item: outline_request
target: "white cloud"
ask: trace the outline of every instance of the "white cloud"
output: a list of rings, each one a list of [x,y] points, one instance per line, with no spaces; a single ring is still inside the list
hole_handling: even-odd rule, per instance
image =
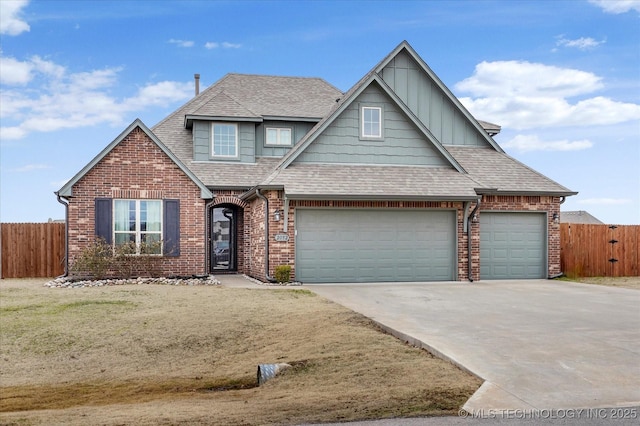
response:
[[[225,49],[237,49],[242,47],[242,44],[235,43],[231,43],[226,41],[222,42],[206,42],[205,44],[205,48],[210,49],[215,49],[221,47]]]
[[[547,141],[540,140],[537,135],[516,135],[513,139],[501,144],[502,147],[508,149],[513,149],[521,152],[540,151],[573,151],[587,149],[593,146],[592,142],[588,140],[583,140],[571,141],[567,140]]]
[[[0,83],[8,85],[24,85],[30,82],[34,77],[34,73],[38,73],[55,78],[60,78],[65,72],[65,68],[50,61],[45,60],[36,55],[25,61],[21,61],[11,57],[0,56]]]
[[[194,46],[194,42],[193,41],[185,40],[174,39],[170,39],[168,42],[172,44],[175,44],[179,46],[180,47],[192,47]]]
[[[603,9],[606,13],[618,14],[625,13],[631,10],[636,10],[634,11],[640,12],[640,0],[589,0],[589,2]]]
[[[583,37],[576,39],[572,40],[564,38],[564,36],[560,36],[555,44],[558,46],[576,48],[584,51],[592,49],[606,42],[605,40],[598,41],[590,37]]]
[[[23,8],[27,6],[29,0],[2,0],[0,3],[0,34],[5,34],[13,36],[21,34],[23,32],[31,30],[29,24],[20,16]]]
[[[18,172],[28,172],[36,170],[48,169],[52,167],[51,166],[44,164],[28,164],[21,167],[11,169],[11,171]]]
[[[118,98],[112,94],[113,88],[117,87],[122,67],[108,68],[84,72],[70,73],[62,66],[38,57],[34,57],[23,62],[10,58],[0,58],[3,64],[7,63],[16,70],[9,79],[10,83],[20,87],[3,89],[0,93],[0,115],[3,125],[0,129],[0,137],[3,141],[23,138],[32,132],[47,132],[71,128],[96,125],[102,123],[121,125],[129,113],[143,110],[152,106],[161,106],[185,100],[192,96],[192,83],[165,81],[146,84],[139,89],[135,96],[124,98]]]
[[[611,205],[621,205],[630,203],[633,200],[624,198],[586,198],[588,199],[577,200],[578,203],[583,204]]]
[[[225,48],[229,48],[234,49],[243,47],[242,46],[242,45],[237,43],[233,43],[227,42],[226,41],[222,43],[222,47]]]
[[[601,77],[589,72],[534,63],[515,61],[498,61],[496,62],[483,62],[477,65],[473,75],[455,85],[456,90],[469,93],[475,97],[460,97],[460,101],[477,117],[516,129],[527,129],[541,127],[609,125],[640,119],[640,104],[619,102],[603,96],[587,98],[572,103],[567,99],[576,96],[584,96],[604,88]]]
[[[455,89],[477,96],[495,96],[497,88],[501,96],[546,96],[550,95],[564,97],[573,96],[590,93],[602,88],[601,78],[591,73],[577,70],[521,61],[504,61],[488,62],[484,61],[477,65],[472,76],[456,84]]]
[[[29,82],[32,78],[31,70],[33,69],[33,64],[27,62],[23,62],[11,57],[0,57],[0,84],[23,85]]]

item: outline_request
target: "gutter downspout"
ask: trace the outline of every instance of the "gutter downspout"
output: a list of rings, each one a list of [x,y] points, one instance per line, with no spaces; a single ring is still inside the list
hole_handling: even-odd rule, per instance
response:
[[[473,218],[479,208],[481,204],[482,196],[480,196],[477,201],[475,208],[471,212],[467,218],[467,228],[468,250],[468,278],[469,282],[473,283],[474,281],[472,275],[472,228]]]
[[[68,251],[69,243],[68,222],[69,218],[68,209],[68,202],[63,201],[61,196],[60,196],[58,191],[54,192],[57,197],[57,201],[61,204],[65,206],[65,245],[64,268],[64,273],[56,278],[67,277],[69,274],[69,266]]]
[[[266,280],[272,283],[277,282],[274,278],[269,275],[269,206],[268,199],[261,193],[259,188],[256,188],[256,196],[264,201],[265,205],[265,276]]]

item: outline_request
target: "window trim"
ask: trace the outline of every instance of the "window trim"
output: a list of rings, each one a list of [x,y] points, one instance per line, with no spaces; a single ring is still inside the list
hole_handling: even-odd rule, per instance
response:
[[[220,159],[235,159],[239,158],[239,131],[237,123],[219,122],[211,122],[210,127],[210,148],[211,158]],[[233,126],[235,130],[235,155],[223,155],[215,153],[215,140],[214,142],[215,134],[215,125]]]
[[[130,255],[141,256],[164,256],[164,205],[163,200],[157,199],[133,199],[115,198],[112,203],[112,242],[114,249],[117,245],[116,235],[121,234],[130,234],[135,233],[136,254],[135,252]],[[159,231],[142,231],[140,224],[140,216],[141,212],[140,205],[141,202],[155,202],[159,203],[160,209],[160,227]],[[135,231],[128,230],[124,231],[116,231],[117,218],[116,211],[116,207],[118,201],[135,202]],[[159,236],[160,253],[141,253],[142,234],[154,234]]]
[[[384,120],[383,115],[384,111],[382,106],[378,105],[367,105],[360,105],[360,114],[359,133],[360,139],[365,140],[382,140],[384,137],[383,129],[384,130],[383,122]],[[379,110],[378,135],[365,135],[365,110]]]
[[[293,146],[293,129],[290,127],[284,127],[268,126],[270,127],[265,126],[264,137],[264,146],[269,147],[289,147]],[[279,143],[281,139],[280,135],[282,130],[288,130],[290,135],[289,144]],[[277,143],[268,143],[268,139],[267,135],[269,130],[277,130]]]

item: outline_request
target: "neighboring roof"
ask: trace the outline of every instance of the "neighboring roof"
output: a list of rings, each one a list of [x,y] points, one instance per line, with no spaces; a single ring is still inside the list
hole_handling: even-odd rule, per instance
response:
[[[577,194],[516,160],[505,153],[495,151],[489,148],[454,146],[446,146],[446,148],[478,184],[477,189],[479,194],[527,195],[543,195],[566,196]]]
[[[585,211],[580,210],[578,211],[561,211],[560,216],[560,222],[563,223],[588,224],[604,224],[604,223],[589,213]]]
[[[478,198],[474,190],[476,183],[467,175],[448,167],[423,167],[323,164],[295,163],[284,169],[276,172],[260,185],[272,187],[284,187],[287,197],[294,199],[357,199],[450,200],[474,200]]]
[[[136,119],[113,141],[106,147],[79,172],[66,183],[56,194],[62,197],[69,197],[73,196],[72,189],[75,184],[106,156],[126,137],[137,127],[139,127],[167,156],[200,188],[201,194],[201,198],[206,199],[210,199],[214,197],[210,190],[202,183],[198,177],[177,158],[140,119]]]
[[[494,136],[501,132],[501,126],[493,123],[488,122],[481,120],[477,120],[478,122],[482,127],[489,135],[490,136]]]

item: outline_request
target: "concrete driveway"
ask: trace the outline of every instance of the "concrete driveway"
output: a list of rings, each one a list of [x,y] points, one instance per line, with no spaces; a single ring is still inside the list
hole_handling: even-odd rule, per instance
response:
[[[489,409],[505,410],[558,409],[640,406],[640,291],[591,285],[539,280],[516,281],[484,281],[473,283],[343,284],[304,285],[307,289],[373,319],[394,334],[443,357],[482,378],[485,382],[463,407],[473,413]]]

